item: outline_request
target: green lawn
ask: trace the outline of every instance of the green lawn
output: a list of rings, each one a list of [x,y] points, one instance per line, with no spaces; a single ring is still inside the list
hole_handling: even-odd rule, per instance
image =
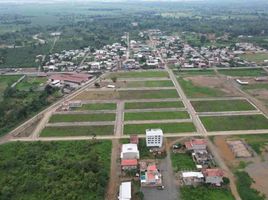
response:
[[[200,117],[201,120],[205,127],[208,131],[222,131],[241,130],[249,130],[264,129],[268,129],[268,119],[266,118],[262,115],[245,115],[241,116],[218,116]]]
[[[131,134],[145,134],[145,130],[147,129],[160,128],[162,129],[164,133],[176,133],[191,132],[195,132],[196,130],[194,124],[189,122],[185,123],[166,123],[148,124],[129,124],[124,126],[124,134],[128,135]]]
[[[216,100],[214,101],[192,101],[191,103],[197,112],[212,112],[231,111],[241,111],[256,110],[256,108],[250,104],[247,100]]]
[[[155,112],[134,112],[126,113],[124,114],[125,118],[124,119],[125,121],[140,120],[156,120],[173,119],[187,119],[189,118],[189,114],[185,111],[178,111],[161,112],[157,112],[153,111]]]
[[[6,88],[11,85],[18,80],[21,76],[17,75],[7,76],[9,75],[1,75],[0,78],[0,101],[2,98],[2,96]]]
[[[182,102],[183,101],[178,101],[170,102],[167,101],[163,102],[135,102],[125,103],[125,109],[145,109],[162,108],[183,108],[184,106]]]
[[[174,85],[172,81],[168,80],[159,80],[155,81],[128,81],[126,85],[126,86],[131,88],[140,87],[174,87]]]
[[[267,73],[262,69],[258,69],[259,68],[255,69],[224,69],[218,70],[220,73],[225,75],[232,76],[254,76],[252,77],[267,75]]]
[[[44,199],[56,199],[60,200],[67,199],[93,200],[105,198],[105,192],[108,184],[110,168],[111,146],[111,141],[69,141],[67,142],[16,142],[5,144],[0,146],[0,199],[4,200],[13,199],[29,200]]]
[[[213,70],[183,70],[179,71],[177,70],[173,70],[176,75],[183,76],[188,76],[203,75],[207,75],[207,76],[211,75],[215,75],[215,71]]]
[[[167,72],[165,71],[133,71],[131,72],[123,72],[111,73],[107,78],[115,77],[120,78],[148,78],[161,77],[165,77],[169,78],[169,76]]]
[[[194,187],[188,186],[184,186],[180,188],[181,195],[181,199],[184,200],[235,200],[230,190],[223,188],[219,188],[202,186]]]
[[[83,104],[82,107],[78,108],[73,109],[75,110],[115,110],[117,106],[115,103],[96,103],[94,104]]]
[[[55,127],[45,127],[41,133],[41,137],[52,137],[75,136],[84,136],[103,135],[113,135],[114,131],[114,126],[110,125],[105,125],[101,126],[75,126]]]
[[[241,138],[245,140],[247,144],[249,144],[256,153],[260,155],[261,154],[264,147],[268,145],[268,134],[259,134],[257,135],[244,135],[236,136],[232,136],[232,138],[237,138],[241,139]]]
[[[192,98],[205,97],[220,97],[225,95],[225,93],[217,89],[206,87],[202,87],[196,86],[190,81],[185,80],[181,78],[178,78],[178,82],[179,82],[184,91],[187,96]]]
[[[86,122],[103,121],[114,121],[115,119],[115,113],[102,113],[100,114],[56,114],[51,117],[49,121],[49,123],[67,122]]]
[[[253,54],[244,54],[240,56],[240,58],[245,60],[247,61],[259,63],[263,63],[265,61],[263,60],[268,60],[268,53],[257,53]]]
[[[41,86],[45,86],[45,84],[47,81],[47,77],[28,77],[24,78],[19,84],[17,84],[16,88],[19,90],[29,91],[31,89],[36,90],[34,89],[38,89]]]
[[[179,95],[175,89],[170,89],[166,90],[142,90],[124,91],[119,91],[120,99],[124,99],[128,100],[135,99],[154,99],[171,98],[178,98],[179,96]]]
[[[172,165],[175,172],[186,170],[190,171],[195,170],[196,170],[196,167],[194,162],[190,154],[184,153],[172,153],[171,156]]]

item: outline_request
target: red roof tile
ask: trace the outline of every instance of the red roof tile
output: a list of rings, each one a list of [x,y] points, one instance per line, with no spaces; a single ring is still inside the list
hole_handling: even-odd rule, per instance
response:
[[[223,177],[224,175],[224,171],[221,169],[216,168],[212,169],[207,169],[203,170],[204,177],[205,176],[216,176]]]
[[[125,160],[121,160],[121,166],[136,166],[138,163],[136,159],[129,159]]]

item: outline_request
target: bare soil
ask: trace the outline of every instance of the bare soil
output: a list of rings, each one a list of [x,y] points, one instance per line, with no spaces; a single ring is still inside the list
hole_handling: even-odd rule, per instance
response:
[[[117,99],[119,98],[119,94],[118,91],[101,91],[101,88],[100,91],[85,91],[80,94],[73,99],[71,100],[83,100],[81,101],[86,100],[112,100]]]

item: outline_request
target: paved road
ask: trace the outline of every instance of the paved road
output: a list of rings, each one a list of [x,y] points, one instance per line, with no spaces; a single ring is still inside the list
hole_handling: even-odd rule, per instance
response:
[[[123,129],[124,113],[124,103],[123,101],[119,101],[117,105],[117,113],[116,117],[115,130],[114,132],[115,136],[119,136],[119,137],[123,135]]]

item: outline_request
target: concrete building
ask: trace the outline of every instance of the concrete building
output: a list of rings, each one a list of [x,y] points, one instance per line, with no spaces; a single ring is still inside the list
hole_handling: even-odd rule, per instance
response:
[[[162,147],[163,141],[163,131],[160,129],[147,129],[146,132],[146,146],[149,147]]]
[[[187,150],[192,151],[206,150],[207,144],[206,140],[204,139],[192,139],[189,141],[185,142],[185,146]]]
[[[204,182],[204,175],[200,172],[183,172],[182,174],[182,178],[185,185],[194,185]]]
[[[118,200],[131,200],[131,182],[122,182],[119,189],[119,193]]]
[[[137,145],[138,144],[123,144],[122,147],[121,154],[120,158],[123,160],[128,159],[139,159],[140,155],[139,156],[139,151]]]
[[[130,170],[137,169],[138,162],[137,159],[128,159],[124,160],[121,160],[121,169],[124,170]]]
[[[205,178],[205,183],[207,183],[218,186],[221,186],[221,184],[223,181],[224,171],[221,169],[215,168],[213,169],[206,169],[202,171],[203,174]]]

